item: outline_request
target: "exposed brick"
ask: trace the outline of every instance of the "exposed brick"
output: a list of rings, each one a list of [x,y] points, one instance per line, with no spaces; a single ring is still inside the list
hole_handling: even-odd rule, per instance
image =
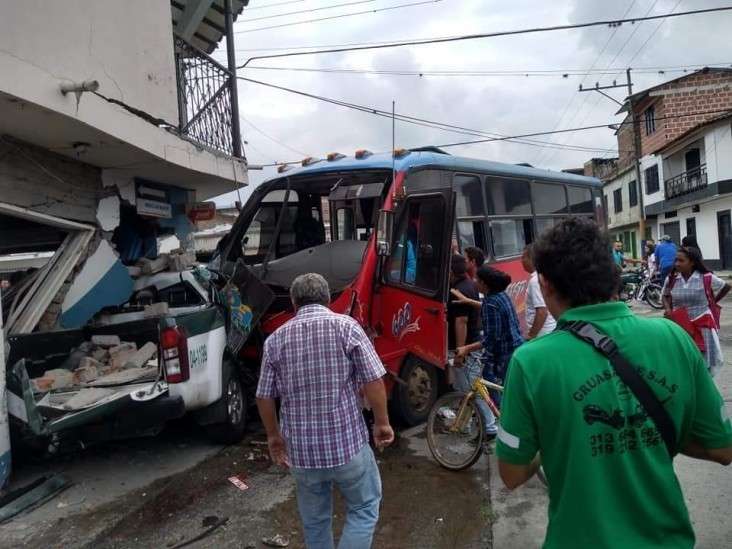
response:
[[[120,345],[120,340],[119,336],[115,335],[93,335],[91,339],[92,343],[99,346],[108,348]]]

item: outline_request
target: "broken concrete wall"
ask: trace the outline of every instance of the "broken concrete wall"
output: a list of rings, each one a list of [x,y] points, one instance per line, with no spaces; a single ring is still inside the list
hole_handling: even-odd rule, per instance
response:
[[[94,166],[70,159],[41,148],[2,136],[0,140],[0,201],[30,209],[42,213],[82,222],[94,223],[97,203],[103,191],[100,170]]]

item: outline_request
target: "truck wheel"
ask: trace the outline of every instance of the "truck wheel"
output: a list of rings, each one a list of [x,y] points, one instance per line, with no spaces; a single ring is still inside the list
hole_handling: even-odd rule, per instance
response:
[[[406,384],[399,383],[395,386],[394,403],[395,411],[407,425],[412,426],[420,424],[426,421],[438,394],[438,385],[437,374],[434,367],[419,360],[409,359],[402,369],[399,376]]]
[[[226,412],[226,421],[208,426],[208,435],[216,442],[226,444],[233,444],[240,441],[244,435],[246,424],[247,405],[246,398],[241,382],[236,374],[230,373],[224,389],[224,393],[222,399]]]

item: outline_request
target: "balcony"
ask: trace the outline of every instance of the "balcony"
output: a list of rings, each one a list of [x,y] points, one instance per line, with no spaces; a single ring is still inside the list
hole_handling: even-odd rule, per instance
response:
[[[664,184],[665,188],[665,194],[666,200],[685,195],[704,189],[708,186],[708,179],[707,175],[706,164],[702,164],[701,166],[694,168],[672,178],[665,180]]]
[[[180,37],[176,35],[174,39],[175,51],[177,89],[179,109],[179,130],[181,134],[201,144],[232,156],[242,156],[240,138],[235,129],[238,125],[233,124],[231,82],[233,77],[229,70],[202,51],[193,46]]]

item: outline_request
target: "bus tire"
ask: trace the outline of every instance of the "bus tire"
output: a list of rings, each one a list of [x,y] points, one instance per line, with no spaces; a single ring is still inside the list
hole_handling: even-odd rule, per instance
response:
[[[409,358],[402,368],[399,376],[404,383],[398,383],[394,389],[394,410],[403,422],[409,426],[414,426],[425,422],[438,395],[438,378],[436,370],[433,366],[415,358]]]
[[[247,412],[247,398],[240,380],[234,371],[230,370],[223,388],[222,402],[225,412],[225,421],[208,426],[207,431],[210,438],[215,442],[223,444],[233,444],[241,441],[244,436],[246,426]]]

